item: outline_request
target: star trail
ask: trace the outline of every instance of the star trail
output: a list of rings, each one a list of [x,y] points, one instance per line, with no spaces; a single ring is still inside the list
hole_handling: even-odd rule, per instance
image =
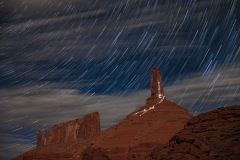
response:
[[[240,83],[240,18],[239,0],[120,0],[116,1],[110,0],[63,0],[59,1],[49,0],[1,0],[0,5],[0,123],[0,159],[9,159],[35,146],[35,134],[38,128],[47,129],[54,124],[81,117],[90,112],[99,111],[101,116],[101,128],[105,129],[120,121],[127,115],[145,104],[145,99],[150,95],[150,71],[152,67],[157,66],[161,72],[166,97],[186,108],[193,114],[209,111],[218,107],[240,104],[240,93],[239,89]]]

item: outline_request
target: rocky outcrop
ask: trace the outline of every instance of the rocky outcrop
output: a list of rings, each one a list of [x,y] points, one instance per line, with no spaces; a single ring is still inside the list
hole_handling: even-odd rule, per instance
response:
[[[154,142],[148,142],[146,143],[142,143],[136,146],[133,146],[129,147],[128,154],[127,152],[128,156],[127,159],[130,160],[138,160],[145,159],[143,158],[147,155],[145,154],[151,153],[152,150],[157,147],[162,146],[162,144]]]
[[[52,130],[50,131],[46,131],[44,132],[43,143],[44,141],[43,145],[49,145],[53,144],[66,143],[77,140],[82,139],[86,139],[90,137],[95,136],[100,134],[100,119],[99,114],[98,112],[94,112],[81,118],[70,121],[66,123],[54,125]],[[40,134],[38,131],[37,141],[40,145]]]
[[[151,87],[150,91],[151,89],[151,94],[149,98],[147,99],[146,104],[149,105],[153,105],[160,101],[164,98],[164,90],[162,84],[160,72],[157,67],[154,67],[151,72],[151,81],[150,85]]]
[[[167,146],[163,147],[157,147],[152,153],[148,155],[146,159],[179,160],[183,159],[188,160],[198,160],[196,159],[204,160],[227,159],[229,160],[240,159],[240,106],[231,106],[233,107],[220,108],[211,112],[201,114],[195,117],[188,121],[183,129],[172,137]]]
[[[134,158],[140,160],[142,159],[153,150],[156,146],[155,144],[163,145],[167,143],[173,135],[183,128],[185,123],[193,116],[187,112],[188,111],[167,99],[162,99],[161,103],[157,103],[154,107],[146,105],[136,111],[132,113],[119,123],[108,129],[102,132],[98,138],[94,140],[93,147],[96,148],[100,148],[105,151],[105,154],[112,160],[123,160],[130,159]]]
[[[37,145],[36,149],[32,150],[21,155],[16,158],[16,160],[36,160],[34,159],[51,160],[55,159],[70,160],[79,159],[81,151],[85,150],[89,143],[89,139],[96,137],[100,134],[100,117],[98,112],[94,112],[85,116],[81,118],[70,121],[66,123],[54,125],[51,131],[44,131],[44,137],[42,136],[42,132],[39,130],[36,135]],[[76,146],[72,149],[72,145],[76,145]]]

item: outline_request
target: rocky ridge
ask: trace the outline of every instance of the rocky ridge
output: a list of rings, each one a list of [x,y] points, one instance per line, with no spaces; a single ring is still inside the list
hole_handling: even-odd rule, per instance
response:
[[[166,160],[182,160],[180,159],[190,160],[236,160],[240,159],[240,106],[233,106],[229,107],[225,107],[209,112],[200,114],[194,117],[187,122],[182,130],[177,133],[170,139],[169,143],[165,146],[159,146],[154,149],[146,158],[148,160],[153,160],[157,159]]]
[[[100,117],[98,112],[94,112],[81,118],[69,121],[65,123],[54,125],[50,131],[45,131],[43,137],[41,131],[38,131],[36,135],[37,143],[37,148],[15,158],[20,160],[25,159],[29,160],[36,159],[70,159],[74,159],[79,158],[78,150],[81,151],[87,148],[89,143],[89,139],[96,137],[100,134]],[[71,149],[73,145],[75,149]]]
[[[135,114],[139,113],[145,109],[151,107],[147,105],[132,113],[119,123],[108,129],[102,132],[98,138],[94,141],[93,148],[100,148],[107,154],[110,159],[119,160],[123,160],[133,156],[132,155],[138,159],[143,159],[153,149],[158,145],[162,145],[166,144],[171,137],[177,132],[184,127],[184,125],[192,116],[184,109],[180,107],[176,104],[166,99],[164,99],[160,104],[156,105],[154,109],[150,110],[143,114]]]
[[[81,139],[86,139],[100,134],[100,117],[98,112],[94,112],[85,116],[82,118],[77,119],[69,121],[66,123],[54,125],[51,131],[44,131],[43,144],[40,136],[41,134],[40,130],[38,133],[37,136],[37,146],[41,145],[39,144],[47,145],[63,143],[67,143],[73,141]]]

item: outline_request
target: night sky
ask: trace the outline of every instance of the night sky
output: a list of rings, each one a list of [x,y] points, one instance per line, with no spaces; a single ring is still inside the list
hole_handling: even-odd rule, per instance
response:
[[[166,97],[186,108],[194,115],[215,109],[219,107],[240,104],[240,9],[239,0],[0,0],[0,151],[0,159],[9,159],[30,149],[35,146],[35,134],[38,129],[48,129],[54,124],[81,117],[89,113],[96,111],[100,112],[102,130],[114,125],[130,113],[144,105],[146,99],[150,94],[150,71],[152,67],[157,66],[161,72]]]

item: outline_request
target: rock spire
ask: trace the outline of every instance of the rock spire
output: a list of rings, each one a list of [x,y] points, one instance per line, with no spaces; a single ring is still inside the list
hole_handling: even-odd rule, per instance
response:
[[[162,84],[161,77],[160,73],[157,67],[154,67],[151,72],[151,96],[147,99],[147,103],[145,104],[149,105],[148,104],[150,105],[158,103],[161,99],[164,99],[165,95],[164,97],[164,92]]]

